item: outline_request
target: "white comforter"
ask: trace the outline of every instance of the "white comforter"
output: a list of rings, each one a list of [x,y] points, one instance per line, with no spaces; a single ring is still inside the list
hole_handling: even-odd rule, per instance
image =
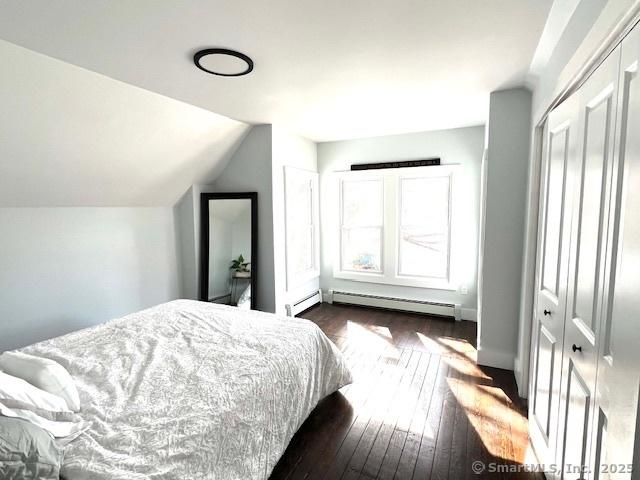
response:
[[[200,302],[178,300],[93,327],[24,348],[24,352],[56,360],[69,370],[77,384],[82,405],[80,415],[93,424],[89,430],[67,446],[62,474],[70,480],[199,479],[267,479],[293,435],[320,399],[350,382],[351,377],[339,351],[314,323],[306,321]]]

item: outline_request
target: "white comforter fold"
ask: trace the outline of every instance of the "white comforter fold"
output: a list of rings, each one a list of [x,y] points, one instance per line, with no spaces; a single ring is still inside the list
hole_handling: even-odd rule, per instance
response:
[[[350,382],[351,375],[335,345],[312,322],[194,301],[178,300],[22,349],[26,353],[53,359],[68,369],[76,382],[81,400],[80,417],[93,423],[91,428],[67,447],[62,472],[69,480],[202,479],[267,479],[293,435],[320,399]]]

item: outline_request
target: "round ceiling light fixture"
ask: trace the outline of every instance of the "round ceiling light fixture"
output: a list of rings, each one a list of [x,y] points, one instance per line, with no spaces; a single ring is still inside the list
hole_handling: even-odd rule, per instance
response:
[[[234,77],[246,75],[252,71],[254,65],[252,59],[248,56],[240,52],[228,49],[218,48],[209,48],[198,51],[195,55],[193,59],[196,66],[200,69],[208,73],[219,76]]]

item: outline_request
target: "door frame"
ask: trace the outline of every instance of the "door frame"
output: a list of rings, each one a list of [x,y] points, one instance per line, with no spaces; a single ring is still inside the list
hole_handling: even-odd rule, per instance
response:
[[[523,246],[522,281],[520,301],[518,345],[517,355],[514,364],[514,372],[520,398],[528,398],[530,387],[531,346],[533,319],[536,307],[535,296],[537,251],[538,247],[538,227],[539,207],[541,203],[540,178],[543,155],[543,134],[548,115],[556,107],[580,88],[592,74],[640,21],[640,0],[637,0],[633,6],[616,24],[600,45],[588,58],[577,72],[557,94],[533,127],[530,162],[527,189],[527,201],[525,213],[525,234]]]

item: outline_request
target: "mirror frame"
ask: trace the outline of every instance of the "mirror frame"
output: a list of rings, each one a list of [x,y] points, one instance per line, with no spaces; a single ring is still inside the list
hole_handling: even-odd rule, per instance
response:
[[[249,199],[251,203],[251,294],[251,309],[256,310],[256,289],[258,269],[257,264],[258,254],[257,250],[258,242],[258,215],[257,192],[235,192],[233,193],[201,193],[201,228],[200,237],[201,241],[200,280],[200,300],[208,303],[209,275],[209,246],[210,236],[209,213],[209,200]]]

